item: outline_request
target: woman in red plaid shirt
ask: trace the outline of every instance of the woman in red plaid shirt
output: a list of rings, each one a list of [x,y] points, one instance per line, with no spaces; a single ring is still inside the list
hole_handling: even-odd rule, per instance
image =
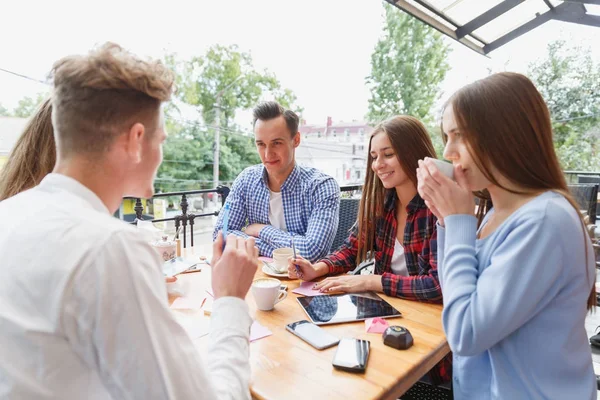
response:
[[[401,298],[442,304],[442,295],[437,272],[437,242],[436,219],[417,192],[417,176],[418,160],[428,157],[437,158],[436,153],[427,130],[419,120],[409,116],[397,116],[379,124],[371,134],[365,181],[357,221],[348,238],[335,252],[314,264],[300,257],[290,262],[288,272],[290,277],[310,281],[325,275],[338,275],[327,278],[316,284],[315,288],[325,292],[353,292],[374,291]],[[435,384],[449,381],[451,377],[451,357],[447,356],[429,372],[429,379]],[[360,263],[367,260],[372,255],[375,261],[374,275],[348,275],[343,273],[353,270]],[[300,277],[296,272],[295,263],[300,267]],[[358,238],[358,232],[362,232],[361,239]]]
[[[353,292],[374,291],[401,298],[438,303],[443,301],[437,274],[436,219],[417,192],[417,176],[418,160],[428,157],[437,158],[434,148],[427,131],[421,122],[411,116],[397,116],[378,125],[371,134],[365,181],[356,224],[344,244],[333,253],[314,264],[300,257],[290,263],[288,271],[291,278],[298,278],[294,263],[300,267],[300,278],[308,282],[325,275],[335,275],[316,284],[314,288],[326,292]],[[343,273],[353,270],[356,266],[371,256],[375,259],[374,275],[347,275]],[[357,232],[362,232],[360,240]]]

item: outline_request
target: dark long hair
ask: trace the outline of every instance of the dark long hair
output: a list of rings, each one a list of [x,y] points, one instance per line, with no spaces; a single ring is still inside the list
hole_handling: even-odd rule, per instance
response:
[[[491,183],[514,194],[527,194],[550,190],[559,193],[566,198],[577,212],[580,218],[585,241],[586,265],[588,249],[588,233],[581,213],[569,190],[554,149],[550,113],[544,100],[532,82],[525,75],[505,72],[495,74],[466,86],[453,95],[449,102],[452,106],[457,125],[466,142],[469,151],[475,164]],[[492,167],[523,191],[512,190],[501,185],[492,173]],[[489,193],[478,191],[480,219],[489,207]],[[595,285],[593,285],[588,301],[588,309],[596,304]]]
[[[386,190],[381,181],[372,170],[372,160],[370,156],[372,139],[375,135],[382,134],[387,135],[404,172],[416,188],[417,184],[416,170],[418,166],[418,160],[428,157],[437,158],[435,150],[425,126],[417,119],[410,116],[403,115],[391,118],[377,125],[370,135],[365,179],[358,214],[358,250],[357,259],[359,263],[367,259],[369,252],[373,250],[374,244],[376,220],[383,215]]]

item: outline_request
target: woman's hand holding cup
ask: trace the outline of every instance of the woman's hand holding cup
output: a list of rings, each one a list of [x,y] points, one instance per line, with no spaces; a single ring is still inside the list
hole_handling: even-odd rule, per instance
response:
[[[474,199],[473,195],[469,189],[467,180],[461,166],[455,164],[453,176],[455,180],[451,179],[448,175],[443,173],[436,165],[436,160],[429,158],[425,158],[425,160],[419,160],[419,167],[417,170],[418,183],[417,188],[419,194],[424,200],[426,204],[443,225],[443,218],[449,215],[460,214],[474,215]]]

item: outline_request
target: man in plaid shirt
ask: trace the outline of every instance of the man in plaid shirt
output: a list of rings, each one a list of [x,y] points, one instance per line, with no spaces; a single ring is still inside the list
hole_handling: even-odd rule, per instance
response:
[[[297,252],[308,260],[314,261],[328,254],[338,228],[340,193],[339,186],[333,178],[313,168],[298,166],[295,162],[295,149],[300,143],[300,135],[298,131],[299,118],[293,111],[286,110],[277,103],[272,101],[259,104],[254,110],[254,125],[255,141],[262,163],[245,169],[236,179],[226,201],[230,208],[228,227],[228,233],[243,237],[255,236],[260,255],[271,257],[273,249],[291,246],[292,235]],[[221,212],[213,233],[214,239],[223,225],[223,215]]]

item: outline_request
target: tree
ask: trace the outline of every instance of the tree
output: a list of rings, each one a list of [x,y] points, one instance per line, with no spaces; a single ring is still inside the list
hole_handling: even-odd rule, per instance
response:
[[[250,54],[238,51],[237,46],[223,46],[217,45],[210,48],[204,56],[195,57],[186,62],[178,61],[175,55],[168,55],[165,61],[177,74],[176,81],[178,90],[176,95],[179,106],[174,101],[167,111],[167,120],[169,136],[164,147],[164,161],[158,172],[157,187],[163,191],[212,187],[213,149],[217,100],[217,94],[220,98],[220,164],[219,177],[221,181],[230,182],[247,166],[260,162],[252,137],[234,123],[236,111],[250,109],[267,93],[285,107],[301,113],[302,109],[295,105],[296,97],[292,91],[281,87],[274,74],[268,71],[258,71],[254,68]],[[198,112],[198,121],[190,121],[182,117],[184,105],[193,106]]]
[[[295,106],[296,97],[290,89],[283,89],[273,73],[266,71],[256,71],[250,54],[242,52],[234,45],[228,47],[219,45],[210,48],[204,56],[194,57],[186,62],[178,63],[172,55],[167,58],[167,63],[173,67],[178,72],[177,81],[178,90],[177,97],[183,102],[198,107],[205,122],[210,125],[214,124],[217,96],[220,92],[221,126],[225,128],[231,127],[236,111],[251,108],[259,101],[264,93],[271,93],[274,99],[285,107],[301,112],[302,110]]]
[[[6,109],[1,103],[0,106],[0,116],[11,116],[11,114],[8,109]]]
[[[40,104],[47,98],[48,94],[46,93],[38,93],[35,98],[29,97],[28,96],[24,97],[18,102],[17,107],[13,111],[13,116],[23,118],[27,118],[34,114]]]
[[[600,135],[600,65],[593,62],[589,49],[584,49],[578,46],[568,47],[565,41],[559,40],[548,45],[548,55],[543,59],[529,65],[528,74],[544,98],[549,108],[553,124],[555,147],[563,168],[567,170],[600,170],[600,149],[599,145]]]
[[[415,18],[386,3],[385,12],[385,23],[383,35],[378,42],[371,57],[371,74],[365,80],[372,90],[372,94],[369,104],[367,119],[370,123],[376,123],[394,115],[403,114],[412,115],[427,124],[432,123],[431,110],[440,94],[440,85],[449,69],[447,58],[449,47],[444,41],[441,34]]]

